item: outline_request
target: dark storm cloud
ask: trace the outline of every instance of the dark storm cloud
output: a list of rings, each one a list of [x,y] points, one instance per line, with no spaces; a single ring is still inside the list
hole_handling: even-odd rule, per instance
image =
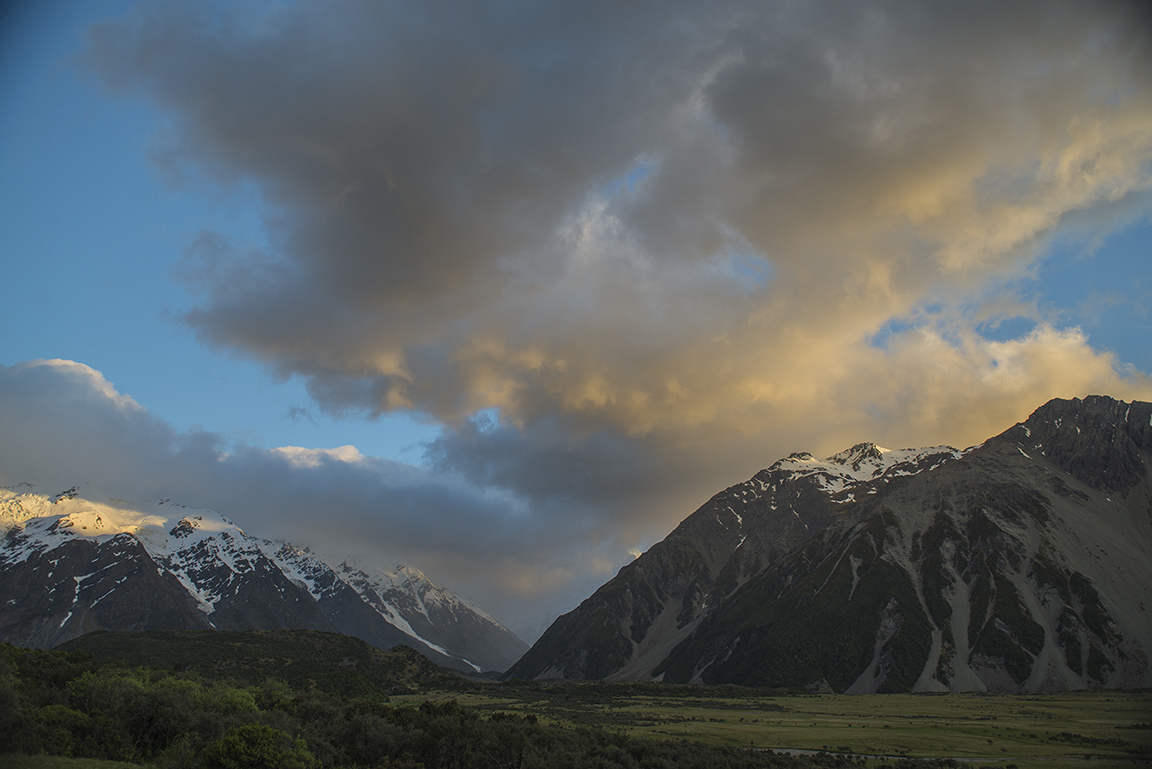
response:
[[[458,429],[449,431],[428,445],[426,457],[432,467],[440,471],[458,473],[479,486],[505,489],[527,497],[537,505],[565,505],[578,500],[581,504],[612,509],[633,498],[653,494],[654,486],[671,480],[669,468],[661,468],[656,447],[638,451],[636,442],[607,431],[584,435],[553,417],[536,421],[522,429],[483,418],[470,420]]]
[[[541,10],[536,4],[499,6],[346,2],[268,9],[258,20],[234,18],[229,11],[177,4],[146,6],[127,20],[98,27],[92,33],[92,61],[109,82],[122,89],[143,89],[172,111],[177,120],[157,159],[176,170],[187,161],[225,183],[253,177],[282,217],[274,225],[286,272],[253,274],[246,285],[229,280],[229,292],[191,319],[217,342],[276,345],[275,333],[260,322],[261,315],[328,315],[335,300],[382,319],[415,317],[424,324],[444,314],[451,304],[499,286],[489,274],[498,260],[539,245],[591,183],[605,182],[646,146],[631,132],[660,129],[657,108],[644,118],[644,103],[669,101],[657,60],[639,69],[630,49],[644,15],[607,4]],[[604,116],[627,111],[640,120],[627,128]]]
[[[1137,5],[1024,3],[418,3],[345,1],[333,3],[141,4],[131,15],[94,27],[86,60],[113,90],[151,99],[167,116],[153,158],[170,178],[257,188],[265,204],[267,242],[252,248],[203,232],[179,272],[201,301],[185,320],[208,343],[261,360],[280,376],[302,376],[320,407],[345,416],[407,409],[447,425],[428,453],[432,466],[494,495],[476,499],[476,527],[447,486],[426,503],[383,488],[401,532],[437,525],[490,546],[542,567],[551,556],[575,574],[587,541],[613,542],[617,553],[665,532],[712,492],[797,449],[833,452],[864,438],[900,445],[973,442],[999,430],[1050,397],[1099,393],[1148,397],[1150,379],[1036,310],[1034,331],[1007,342],[988,340],[976,330],[993,308],[1012,304],[1004,281],[1025,272],[1071,215],[1104,221],[1152,186],[1152,106],[1147,29]],[[487,408],[499,410],[497,423],[483,426],[472,418]]]

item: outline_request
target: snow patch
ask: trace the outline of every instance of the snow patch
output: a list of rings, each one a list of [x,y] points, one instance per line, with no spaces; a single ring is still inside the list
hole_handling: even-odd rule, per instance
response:
[[[863,559],[853,555],[849,556],[849,561],[852,573],[852,585],[848,599],[849,603],[860,580],[860,576],[858,572],[858,567],[863,564]]]
[[[822,460],[806,452],[795,453],[775,463],[769,470],[783,475],[782,481],[791,481],[810,476],[823,491],[840,502],[852,502],[857,493],[875,493],[872,481],[909,476],[938,467],[945,462],[958,458],[967,453],[948,446],[940,446],[912,449],[891,450],[869,443],[863,443]],[[940,458],[926,466],[935,456]]]

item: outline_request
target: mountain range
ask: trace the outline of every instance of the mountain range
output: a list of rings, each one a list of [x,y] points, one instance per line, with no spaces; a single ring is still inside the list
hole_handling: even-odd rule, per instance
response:
[[[313,630],[344,633],[383,649],[407,644],[438,664],[465,672],[506,671],[505,678],[655,681],[801,688],[821,692],[1021,692],[1152,686],[1152,404],[1092,397],[1051,401],[1002,434],[964,451],[945,446],[891,451],[866,442],[824,459],[797,452],[716,495],[572,611],[558,618],[531,648],[483,612],[404,565],[389,571],[346,560],[332,565],[306,549],[250,535],[221,515],[161,501],[148,512],[124,500],[84,500],[76,487],[48,496],[27,487],[0,489],[0,641],[47,649],[95,630]]]
[[[526,679],[594,679],[781,686],[824,692],[1020,692],[1152,686],[1152,404],[1094,397],[1051,401],[1002,434],[964,451],[945,446],[892,452],[866,442],[822,460],[803,452],[782,459],[748,480],[718,493],[571,612],[560,617],[504,676]]]
[[[333,567],[308,550],[248,534],[226,518],[206,510],[191,511],[164,499],[148,513],[124,500],[93,501],[81,498],[77,486],[55,495],[43,495],[26,488],[0,489],[0,526],[6,532],[0,550],[0,640],[27,647],[49,648],[94,630],[259,630],[294,629],[338,632],[361,639],[381,649],[407,644],[441,666],[468,672],[504,671],[528,646],[484,612],[429,580],[417,569],[400,566],[390,572],[347,559]]]

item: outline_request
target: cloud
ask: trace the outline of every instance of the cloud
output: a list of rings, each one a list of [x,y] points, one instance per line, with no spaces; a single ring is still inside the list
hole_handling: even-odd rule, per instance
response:
[[[765,330],[787,333],[794,324],[877,327],[931,300],[948,299],[1019,269],[1035,256],[1028,248],[1070,212],[1106,206],[1148,186],[1152,149],[1152,101],[1142,86],[1150,68],[1147,45],[1125,25],[1123,10],[989,4],[982,12],[865,3],[832,15],[819,7],[730,3],[708,9],[647,5],[453,6],[450,14],[418,4],[345,3],[334,8],[272,4],[258,13],[157,2],[94,29],[89,60],[112,86],[149,95],[172,117],[157,163],[229,184],[252,180],[264,191],[271,246],[263,253],[241,250],[206,232],[184,266],[205,300],[186,320],[203,338],[307,378],[318,401],[336,413],[409,408],[455,422],[489,406],[520,420],[614,407],[613,425],[640,432],[669,413],[690,414],[717,382],[687,392],[671,381],[685,358],[718,339],[754,345]],[[736,253],[772,266],[770,281],[749,291]]]
[[[465,484],[388,487],[385,520],[410,545],[432,510],[445,527],[510,557],[507,573],[541,575],[549,557],[559,564],[541,584],[561,584],[662,535],[712,493],[797,449],[831,453],[864,438],[895,446],[975,442],[1011,424],[1050,397],[1103,392],[1126,398],[1152,396],[1151,380],[1030,302],[1031,331],[1004,342],[978,333],[988,316],[1026,302],[1005,287],[1044,260],[1046,245],[1074,220],[1110,224],[1144,213],[1152,175],[1152,54],[1137,4],[718,3],[366,3],[350,0],[327,5],[143,3],[128,16],[93,27],[86,61],[111,89],[149,98],[167,117],[152,159],[172,179],[261,190],[268,242],[256,249],[204,231],[178,271],[199,302],[184,320],[206,343],[265,362],[277,375],[303,377],[320,409],[347,416],[406,409],[447,426],[428,451],[430,471]],[[297,453],[294,472],[355,476],[364,463]],[[285,456],[250,456],[251,462],[286,471]],[[437,534],[444,553],[464,548]]]
[[[355,446],[346,445],[332,449],[310,449],[302,447],[292,446],[278,447],[272,450],[285,458],[289,464],[295,467],[317,467],[329,461],[337,461],[352,464],[357,464],[362,462],[366,459]]]
[[[297,422],[304,420],[314,423],[316,422],[309,410],[303,407],[297,406],[292,406],[287,409],[286,414],[292,421]]]

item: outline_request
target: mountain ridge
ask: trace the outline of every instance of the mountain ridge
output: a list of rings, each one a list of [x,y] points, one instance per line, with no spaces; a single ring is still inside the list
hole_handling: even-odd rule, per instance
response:
[[[406,643],[440,665],[470,672],[505,669],[528,647],[506,628],[411,568],[402,566],[390,573],[381,569],[354,581],[347,561],[335,569],[306,549],[251,536],[226,518],[206,510],[191,510],[163,499],[155,512],[145,513],[124,499],[96,502],[82,498],[77,487],[51,496],[33,493],[28,486],[0,490],[0,524],[6,532],[0,554],[0,639],[45,649],[93,630],[144,630],[157,627],[178,630],[264,630],[292,628],[346,633],[385,650]]]

